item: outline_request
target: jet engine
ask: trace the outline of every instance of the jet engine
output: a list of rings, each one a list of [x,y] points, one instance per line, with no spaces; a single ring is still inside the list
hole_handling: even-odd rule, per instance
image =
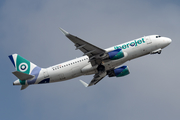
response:
[[[113,76],[120,77],[121,77],[129,74],[130,72],[128,66],[121,66],[121,67],[113,69],[114,70],[107,71],[108,76],[111,77],[115,77]]]
[[[119,59],[124,57],[124,53],[123,53],[122,49],[118,49],[114,50],[110,52],[107,53],[109,58],[109,59],[114,60]]]

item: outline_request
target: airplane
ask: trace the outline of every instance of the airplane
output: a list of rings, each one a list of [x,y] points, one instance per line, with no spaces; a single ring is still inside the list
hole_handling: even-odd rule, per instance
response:
[[[93,78],[89,84],[81,80],[79,81],[86,87],[90,86],[95,85],[100,81],[106,76],[113,77],[122,77],[128,75],[130,72],[129,67],[125,65],[121,66],[123,64],[128,61],[145,55],[152,54],[160,54],[163,48],[169,45],[172,41],[170,38],[164,37],[158,35],[154,35],[146,36],[121,44],[105,49],[102,49],[69,33],[61,28],[59,28],[64,35],[73,42],[77,50],[81,50],[84,54],[83,56],[69,61],[45,68],[41,68],[17,54],[13,54],[9,56],[10,59],[14,66],[17,71],[11,72],[19,79],[15,81],[14,80],[13,85],[22,85],[21,90],[26,89],[29,85],[50,83],[69,80],[83,75],[90,75],[94,74]]]

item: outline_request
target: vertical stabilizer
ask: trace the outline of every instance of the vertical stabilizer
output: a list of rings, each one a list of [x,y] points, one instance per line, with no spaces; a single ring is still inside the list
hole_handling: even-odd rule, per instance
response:
[[[9,56],[10,59],[14,66],[16,70],[23,73],[30,74],[32,70],[36,67],[36,65],[25,59],[19,55],[17,54],[13,54]]]
[[[13,84],[14,85],[22,85],[22,86],[21,90],[26,88],[28,85],[33,84],[35,83],[41,70],[41,68],[29,61],[17,54],[13,54],[9,56],[10,59],[16,70],[16,71],[12,73],[20,80],[15,81]]]

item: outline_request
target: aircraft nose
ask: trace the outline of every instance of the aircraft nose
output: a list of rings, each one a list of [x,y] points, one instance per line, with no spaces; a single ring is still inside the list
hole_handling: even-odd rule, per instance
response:
[[[165,41],[167,44],[168,45],[173,41],[169,38],[165,38]]]
[[[172,41],[169,37],[168,40],[169,45]]]

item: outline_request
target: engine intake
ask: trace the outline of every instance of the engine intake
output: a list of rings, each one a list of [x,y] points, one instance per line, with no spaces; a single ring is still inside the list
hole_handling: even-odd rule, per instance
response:
[[[113,76],[120,77],[121,77],[129,74],[130,72],[128,66],[121,66],[121,67],[108,71],[108,73],[107,73],[109,77],[115,77]]]

